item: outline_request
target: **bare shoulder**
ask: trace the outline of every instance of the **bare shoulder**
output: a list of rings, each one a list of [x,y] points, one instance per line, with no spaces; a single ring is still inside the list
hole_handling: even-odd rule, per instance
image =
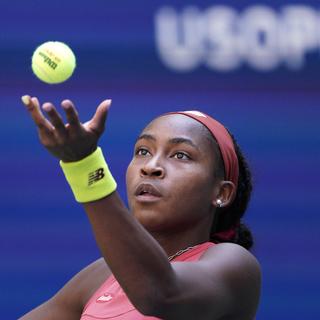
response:
[[[111,272],[104,259],[100,258],[89,265],[83,269],[72,278],[53,298],[59,301],[60,300],[66,301],[71,300],[75,303],[79,305],[82,309],[90,298],[94,293],[110,275]]]
[[[206,265],[213,278],[218,277],[225,287],[227,292],[229,292],[229,296],[233,301],[232,305],[234,305],[235,309],[252,311],[255,312],[259,302],[261,286],[261,268],[259,263],[252,253],[237,244],[227,243],[222,243],[209,248],[200,260]]]
[[[214,260],[215,263],[227,264],[230,268],[237,267],[243,267],[243,268],[247,267],[259,273],[260,273],[260,264],[251,252],[239,245],[232,243],[220,243],[209,248],[201,258],[200,260]]]
[[[86,303],[103,282],[109,277],[111,273],[105,261],[101,258],[92,263],[78,273],[69,281],[65,284],[63,288],[56,293],[51,299],[45,302],[22,317],[21,320],[39,320],[45,319],[50,320],[59,319],[64,320],[66,319],[71,320],[75,320],[80,318],[84,307]]]
[[[259,302],[260,292],[261,273],[259,264],[255,257],[248,251],[237,244],[224,243],[215,245],[209,248],[198,261],[188,262],[173,262],[172,266],[175,276],[173,286],[169,287],[169,293],[157,317],[167,319],[194,319],[194,314],[201,315],[200,319],[225,319],[248,320],[254,319]]]

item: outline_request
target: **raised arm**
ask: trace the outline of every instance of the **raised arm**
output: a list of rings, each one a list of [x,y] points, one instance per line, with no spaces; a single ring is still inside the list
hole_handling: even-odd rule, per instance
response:
[[[85,203],[84,206],[93,227],[94,233],[101,251],[110,268],[134,305],[143,313],[153,312],[153,308],[162,297],[158,297],[167,287],[167,283],[172,282],[173,272],[166,253],[150,234],[132,217],[116,191],[110,195],[98,201]],[[110,100],[106,100],[99,105],[95,114],[92,119],[84,124],[79,123],[77,111],[71,102],[67,100],[61,102],[69,122],[65,125],[62,118],[51,103],[44,103],[42,109],[47,113],[49,120],[44,117],[37,98],[26,96],[22,98],[38,129],[39,137],[41,142],[51,154],[65,162],[73,162],[83,159],[96,149],[99,138],[103,132],[108,110],[110,106]],[[137,274],[139,277],[137,282]]]
[[[167,319],[195,319],[195,315],[200,319],[220,319],[228,315],[232,319],[248,319],[254,314],[258,298],[260,278],[259,268],[257,263],[250,253],[236,245],[220,245],[213,248],[198,262],[190,263],[168,263],[168,253],[160,245],[130,213],[116,191],[109,195],[98,200],[84,203],[84,207],[94,231],[95,236],[103,256],[116,278],[133,304],[141,313]],[[76,109],[70,101],[65,100],[62,104],[67,116],[68,123],[64,124],[61,117],[51,103],[43,104],[43,109],[48,114],[49,120],[44,117],[40,109],[39,103],[36,98],[25,97],[24,102],[37,126],[42,144],[55,156],[65,162],[73,162],[83,159],[96,149],[99,138],[103,132],[110,101],[105,101],[101,103],[92,119],[84,124],[79,123]],[[243,316],[234,316],[239,314],[240,309]]]

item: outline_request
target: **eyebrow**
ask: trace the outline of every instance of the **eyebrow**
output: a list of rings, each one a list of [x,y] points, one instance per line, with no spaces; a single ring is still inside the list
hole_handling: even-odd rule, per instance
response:
[[[139,140],[145,139],[148,140],[156,141],[156,139],[153,135],[147,134],[143,134],[139,136],[136,140],[137,143]]]
[[[182,137],[176,137],[168,140],[169,143],[177,145],[178,144],[183,144],[183,143],[187,144],[191,146],[199,151],[199,149],[197,145],[190,139]],[[137,142],[140,140],[144,139],[152,141],[156,141],[156,139],[153,135],[147,134],[143,134],[139,136],[136,141]]]

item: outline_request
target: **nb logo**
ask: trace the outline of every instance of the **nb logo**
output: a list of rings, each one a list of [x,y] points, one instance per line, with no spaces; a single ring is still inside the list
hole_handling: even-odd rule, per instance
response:
[[[100,168],[90,173],[89,174],[88,184],[89,186],[98,181],[104,178],[105,175],[104,170],[103,168]]]

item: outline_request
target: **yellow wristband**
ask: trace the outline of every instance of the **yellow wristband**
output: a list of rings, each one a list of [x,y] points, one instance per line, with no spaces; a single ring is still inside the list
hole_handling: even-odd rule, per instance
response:
[[[66,162],[60,161],[60,165],[77,201],[82,203],[94,201],[108,196],[116,190],[117,185],[109,170],[100,147],[98,147],[94,152],[82,160],[74,162]]]

